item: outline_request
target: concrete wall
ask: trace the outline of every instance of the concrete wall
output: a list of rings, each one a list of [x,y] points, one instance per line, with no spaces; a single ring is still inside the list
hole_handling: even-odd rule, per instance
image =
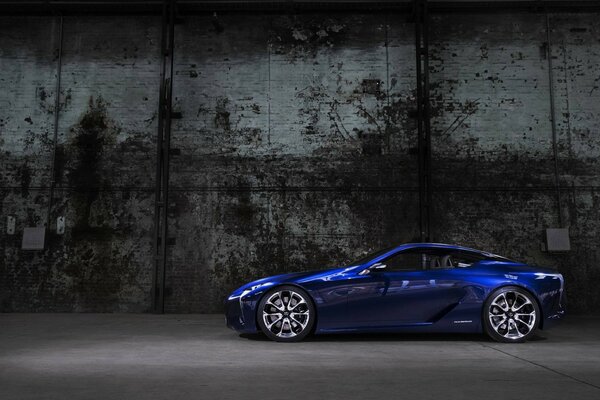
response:
[[[181,151],[171,161],[170,247],[166,299],[168,312],[216,312],[229,290],[251,279],[274,273],[338,265],[370,249],[418,239],[416,128],[414,120],[415,72],[413,25],[400,15],[222,16],[216,25],[211,17],[191,16],[176,28],[174,107],[183,117],[173,122],[172,147]],[[52,216],[66,215],[67,234],[58,236],[52,223],[45,252],[20,251],[22,228],[46,223],[53,143],[58,26],[55,18],[0,18],[0,213],[0,311],[148,311],[152,270],[153,193],[159,73],[160,19],[152,17],[65,17],[61,97],[55,177],[57,185]],[[434,202],[434,239],[481,248],[526,261],[557,267],[567,278],[570,308],[578,313],[600,310],[599,220],[600,139],[599,132],[600,25],[595,14],[554,15],[550,17],[563,224],[571,227],[572,252],[560,255],[541,252],[544,228],[558,226],[550,109],[545,17],[537,14],[475,15],[434,15],[431,33],[432,126]],[[17,236],[5,234],[6,215],[17,216]]]
[[[144,311],[150,301],[153,207],[156,117],[158,98],[160,19],[152,18],[111,19],[105,18],[66,18],[64,26],[61,101],[55,170],[56,190],[47,250],[40,252],[20,251],[23,227],[45,224],[47,219],[54,129],[58,36],[58,20],[49,18],[2,18],[0,24],[3,41],[0,52],[0,151],[2,163],[0,179],[1,225],[0,248],[3,256],[0,277],[2,310],[29,311]],[[5,233],[6,215],[17,216],[17,235],[9,236]],[[67,228],[64,236],[55,234],[55,218],[58,214],[66,216]]]

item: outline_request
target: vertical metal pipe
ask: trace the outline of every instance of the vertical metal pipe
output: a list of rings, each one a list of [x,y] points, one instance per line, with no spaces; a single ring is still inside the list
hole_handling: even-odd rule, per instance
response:
[[[550,106],[551,125],[552,133],[552,141],[554,164],[554,176],[556,196],[556,200],[558,212],[558,219],[559,227],[563,227],[562,214],[562,209],[560,185],[559,172],[558,157],[557,138],[556,119],[554,85],[553,71],[552,54],[552,46],[550,28],[550,18],[546,9],[545,15],[547,47],[546,52],[548,67]]]
[[[154,223],[155,267],[153,276],[152,297],[152,308],[154,312],[164,313],[164,301],[167,255],[168,225],[169,183],[169,159],[171,124],[172,96],[174,34],[175,14],[175,0],[165,0],[163,4],[161,51],[162,60],[161,67],[161,79],[159,96],[158,115],[157,158],[155,197],[155,219]]]
[[[431,176],[431,150],[429,89],[428,34],[428,23],[427,0],[414,0],[415,24],[416,75],[417,85],[417,117],[418,151],[419,197],[419,218],[420,238],[422,242],[431,240],[431,207],[432,199]]]
[[[59,23],[57,70],[57,74],[55,94],[54,124],[53,141],[53,148],[50,175],[50,185],[47,215],[46,228],[49,229],[50,227],[55,187],[56,183],[55,176],[55,170],[56,154],[58,135],[59,124],[60,102],[61,79],[62,73],[62,58],[63,36],[63,16],[60,14]]]
[[[430,103],[429,61],[429,20],[427,0],[423,0],[423,11],[422,9],[423,19],[422,21],[423,25],[422,31],[423,39],[423,79],[424,123],[425,158],[426,174],[425,180],[426,186],[426,200],[427,204],[426,225],[426,241],[433,241],[432,235],[431,223],[433,199],[432,198],[432,178],[431,147],[431,133],[430,120],[431,116]]]
[[[414,2],[415,43],[416,65],[416,93],[417,111],[418,165],[419,207],[419,229],[420,241],[423,242],[425,238],[424,213],[423,182],[423,148],[422,135],[423,127],[421,122],[423,117],[422,100],[422,88],[421,65],[421,32],[422,26],[421,24],[420,1],[416,0]]]
[[[169,75],[166,86],[165,127],[163,153],[164,160],[163,167],[163,203],[162,226],[162,273],[160,305],[160,312],[164,314],[164,298],[166,278],[167,253],[168,237],[168,218],[169,196],[170,160],[171,115],[172,111],[173,74],[174,58],[173,59],[174,43],[175,11],[175,0],[170,0],[169,13],[168,48],[168,71]]]
[[[163,117],[163,100],[165,91],[164,86],[165,62],[164,55],[166,39],[165,32],[166,31],[165,22],[166,9],[167,5],[165,0],[163,4],[163,13],[161,21],[161,65],[158,112],[158,121],[157,140],[156,147],[157,151],[156,158],[155,185],[155,193],[154,230],[154,266],[151,297],[152,299],[152,312],[159,312],[160,282],[161,281],[160,272],[161,247],[160,228],[161,196],[161,186],[162,176],[161,169],[163,148],[162,150],[163,135],[162,133]]]

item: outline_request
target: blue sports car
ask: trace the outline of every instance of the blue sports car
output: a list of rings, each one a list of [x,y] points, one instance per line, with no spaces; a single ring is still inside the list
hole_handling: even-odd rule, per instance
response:
[[[553,270],[528,265],[486,252],[458,246],[429,243],[412,243],[385,249],[362,258],[344,267],[326,270],[286,274],[264,278],[247,284],[234,291],[225,302],[227,326],[241,333],[256,333],[261,331],[272,340],[286,342],[303,340],[308,334],[355,332],[458,332],[469,333],[486,332],[492,339],[502,342],[523,342],[532,337],[537,329],[546,329],[564,315],[564,281],[562,275]]]

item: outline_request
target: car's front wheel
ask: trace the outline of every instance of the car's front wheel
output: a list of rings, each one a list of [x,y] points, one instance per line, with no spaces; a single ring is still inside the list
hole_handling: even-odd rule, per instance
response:
[[[263,333],[272,340],[283,342],[290,342],[299,341],[305,338],[311,331],[315,322],[315,309],[311,299],[305,291],[295,286],[280,286],[272,289],[264,295],[259,303],[257,311],[257,321]]]
[[[540,311],[536,299],[527,291],[518,287],[511,286],[509,287],[503,287],[493,292],[488,298],[484,305],[483,316],[485,331],[494,340],[507,343],[524,342],[533,336],[539,325],[540,315]]]

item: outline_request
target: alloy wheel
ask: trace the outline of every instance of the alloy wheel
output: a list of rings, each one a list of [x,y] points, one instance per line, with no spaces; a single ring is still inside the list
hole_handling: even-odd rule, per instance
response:
[[[537,316],[536,308],[532,301],[524,294],[515,290],[508,290],[500,293],[494,297],[489,306],[488,311],[488,318],[490,326],[497,334],[506,339],[512,341],[517,341],[522,339],[534,330],[536,326]]]
[[[281,290],[270,294],[264,304],[262,312],[262,318],[265,328],[272,334],[279,338],[286,339],[293,338],[303,333],[311,321],[311,311],[307,299],[301,294],[293,290]]]

